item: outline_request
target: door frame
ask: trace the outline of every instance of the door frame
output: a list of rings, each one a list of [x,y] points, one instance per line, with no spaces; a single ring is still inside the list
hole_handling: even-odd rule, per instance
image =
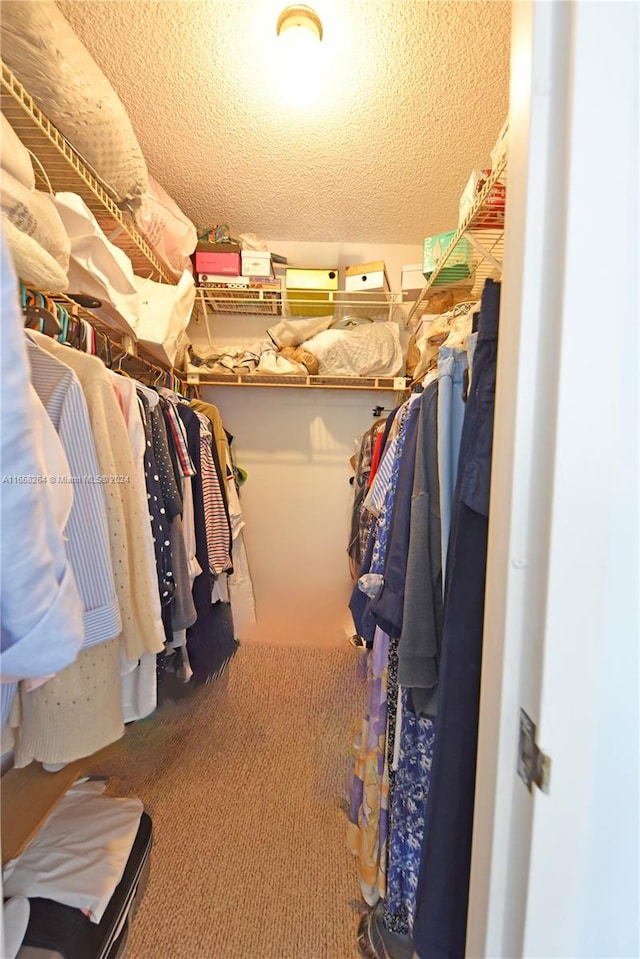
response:
[[[575,1],[566,3],[516,2],[513,6],[507,223],[500,328],[474,834],[466,955],[491,957],[638,956],[638,944],[638,676],[638,309],[638,4]],[[528,791],[516,772],[521,707],[537,723],[540,744],[552,760],[549,795]]]

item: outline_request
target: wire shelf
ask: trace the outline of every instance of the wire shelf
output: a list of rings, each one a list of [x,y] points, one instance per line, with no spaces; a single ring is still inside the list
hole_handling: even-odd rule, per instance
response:
[[[228,374],[199,371],[186,372],[187,383],[191,385],[237,387],[283,387],[362,390],[380,390],[402,392],[408,388],[408,380],[405,376],[392,377],[322,376],[318,375],[274,374],[251,373],[243,374]]]
[[[120,209],[109,194],[107,185],[102,183],[81,157],[42,112],[6,64],[2,61],[1,82],[1,109],[20,139],[37,160],[34,170],[38,187],[48,192],[72,192],[80,195],[95,217],[108,239],[125,252],[132,262],[134,271],[138,275],[175,285],[176,279],[151,248],[128,215]]]
[[[206,319],[208,309],[215,313],[226,314],[305,316],[332,314],[338,319],[344,319],[349,316],[379,320],[391,320],[396,306],[402,304],[406,292],[372,291],[306,291],[304,301],[288,297],[286,289],[272,290],[228,288],[222,289],[200,286],[197,290],[197,300]]]
[[[473,270],[469,285],[469,299],[479,299],[486,279],[490,277],[497,277],[501,276],[504,253],[504,224],[505,212],[504,207],[498,207],[490,202],[495,186],[500,184],[506,187],[507,169],[507,157],[505,153],[501,158],[478,194],[474,204],[456,231],[410,310],[405,324],[409,325],[412,318],[425,312],[429,293],[448,288],[437,284],[438,278],[462,240],[466,237],[472,248]]]

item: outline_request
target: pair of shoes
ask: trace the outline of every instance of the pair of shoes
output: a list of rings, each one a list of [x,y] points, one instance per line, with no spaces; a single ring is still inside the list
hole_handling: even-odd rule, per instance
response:
[[[414,954],[411,937],[391,932],[385,928],[383,923],[384,909],[384,902],[380,901],[377,905],[363,914],[360,920],[358,928],[357,946],[363,959],[412,959]]]

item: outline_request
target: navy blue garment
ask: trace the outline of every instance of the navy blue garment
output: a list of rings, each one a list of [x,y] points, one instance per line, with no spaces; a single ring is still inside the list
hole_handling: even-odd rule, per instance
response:
[[[353,588],[349,604],[356,632],[360,636],[365,640],[368,648],[372,647],[376,624],[371,611],[371,599],[360,590],[356,581]],[[376,521],[371,524],[365,551],[360,570],[360,576],[370,570],[376,537],[375,535]],[[387,445],[391,427],[401,406],[394,408],[387,419],[383,435],[381,460]]]
[[[403,425],[406,435],[400,465],[384,567],[384,580],[381,592],[371,603],[371,611],[376,624],[392,638],[399,639],[402,629],[404,596],[409,540],[412,496],[416,458],[420,403],[420,399],[416,398],[412,402]]]
[[[447,565],[443,642],[439,688],[438,728],[434,748],[431,787],[427,804],[414,930],[414,947],[420,959],[463,959],[465,951],[475,785],[480,688],[489,501],[494,412],[500,284],[488,279],[484,287],[470,394],[466,406],[452,516]]]
[[[182,403],[175,407],[186,428],[189,453],[196,470],[192,483],[196,544],[196,557],[203,572],[195,578],[192,592],[198,620],[187,630],[187,649],[195,683],[207,682],[219,675],[235,652],[238,644],[235,639],[230,605],[222,603],[211,604],[213,578],[210,572],[207,545],[203,494],[200,467],[200,422],[196,413],[186,405]]]

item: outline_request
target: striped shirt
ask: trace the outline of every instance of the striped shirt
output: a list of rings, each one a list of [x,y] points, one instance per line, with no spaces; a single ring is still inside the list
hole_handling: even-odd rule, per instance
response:
[[[200,413],[196,413],[200,424],[200,432],[201,474],[204,506],[208,556],[210,569],[213,574],[217,575],[231,568],[231,539],[228,519],[218,475],[213,457],[211,426],[207,417]]]
[[[175,395],[166,390],[160,390],[161,394],[166,401],[164,408],[167,422],[177,455],[178,463],[182,477],[189,477],[195,475],[196,470],[189,453],[186,430],[175,409]]]

